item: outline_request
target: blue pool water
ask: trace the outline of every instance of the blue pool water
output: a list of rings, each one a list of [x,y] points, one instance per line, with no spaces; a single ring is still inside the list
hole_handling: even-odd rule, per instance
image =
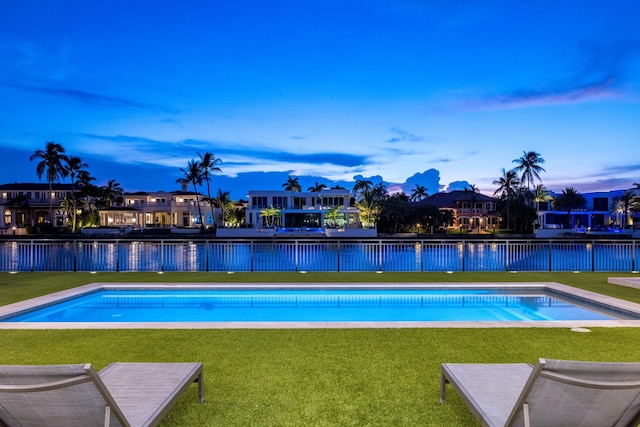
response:
[[[540,292],[484,290],[363,290],[291,290],[287,289],[269,290],[126,290],[116,289],[95,292],[2,320],[12,322],[307,322],[434,321],[542,321],[573,320],[612,320],[621,316],[581,306]]]

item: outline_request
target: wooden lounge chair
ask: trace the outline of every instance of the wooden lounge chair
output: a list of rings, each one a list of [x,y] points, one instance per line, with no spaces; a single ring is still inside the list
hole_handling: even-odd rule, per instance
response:
[[[20,366],[0,365],[0,427],[50,426],[79,427],[99,426],[118,427],[156,426],[180,397],[193,382],[197,382],[199,403],[203,403],[203,367],[201,363],[114,363],[97,373],[90,364]]]
[[[444,405],[445,399],[446,383],[450,383],[483,426],[541,426],[547,427],[560,426],[564,427],[577,426],[583,427],[636,426],[640,423],[640,363],[598,362],[587,362],[540,359],[536,366],[525,364],[442,364],[440,399]]]

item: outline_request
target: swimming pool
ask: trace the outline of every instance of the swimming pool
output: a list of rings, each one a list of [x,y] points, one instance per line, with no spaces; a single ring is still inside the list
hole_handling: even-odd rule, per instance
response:
[[[640,317],[640,306],[600,295],[556,284],[470,284],[464,285],[368,284],[355,286],[351,284],[279,285],[152,285],[94,284],[72,291],[66,291],[50,297],[45,301],[40,298],[0,308],[0,325],[70,325],[74,327],[109,325],[116,327],[123,325],[196,325],[249,327],[275,325],[295,327],[306,324],[312,327],[346,325],[373,325],[414,326],[455,322],[479,324],[560,324],[568,322],[605,322],[638,321]]]

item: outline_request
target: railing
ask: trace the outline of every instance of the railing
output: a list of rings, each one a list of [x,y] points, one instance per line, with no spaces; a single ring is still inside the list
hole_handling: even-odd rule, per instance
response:
[[[482,241],[428,240],[414,240],[398,241],[376,240],[351,241],[343,240],[311,240],[301,239],[281,241],[251,240],[197,240],[193,241],[163,240],[105,240],[60,241],[50,240],[20,240],[0,242],[0,271],[10,272],[27,271],[149,271],[204,272],[245,271],[249,272],[272,271],[293,271],[360,272],[386,271],[407,272],[470,271],[638,271],[640,258],[640,245],[634,240],[625,241],[501,240]]]

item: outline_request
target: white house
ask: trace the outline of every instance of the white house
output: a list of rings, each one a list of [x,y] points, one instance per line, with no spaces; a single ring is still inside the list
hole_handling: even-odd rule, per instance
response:
[[[584,209],[573,210],[570,212],[553,209],[553,201],[541,202],[538,209],[539,227],[535,229],[537,237],[552,237],[566,233],[583,233],[595,235],[611,235],[629,233],[640,226],[640,217],[631,218],[632,224],[625,224],[629,219],[625,220],[620,213],[615,213],[615,205],[620,199],[625,190],[616,190],[618,191],[579,193],[587,200]],[[640,197],[640,187],[627,190]]]
[[[314,237],[318,236],[339,237],[376,237],[378,232],[373,228],[363,228],[360,218],[360,211],[356,208],[351,206],[351,192],[346,189],[324,189],[320,192],[297,192],[281,190],[272,191],[266,190],[253,190],[248,193],[248,204],[245,214],[246,229],[217,229],[217,235],[224,237],[269,237],[273,236],[292,237]]]
[[[124,194],[122,206],[113,206],[100,210],[100,225],[114,227],[152,228],[191,227],[210,226],[214,224],[214,216],[219,215],[219,211],[214,207],[213,214],[210,206],[200,200],[200,207],[196,202],[196,193],[185,191],[159,192],[141,192]]]

